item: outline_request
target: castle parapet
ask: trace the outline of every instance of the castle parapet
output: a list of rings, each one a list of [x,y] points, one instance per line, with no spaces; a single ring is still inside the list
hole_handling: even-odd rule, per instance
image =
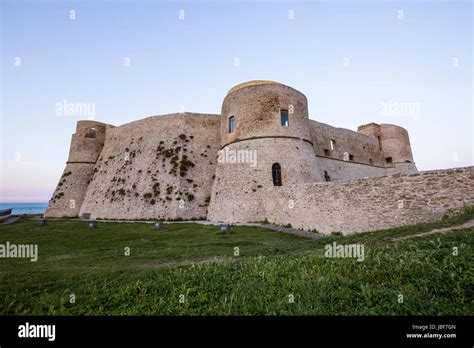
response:
[[[72,135],[70,150],[68,159],[68,163],[95,163],[104,145],[106,129],[111,126],[100,122],[92,121],[77,121],[76,133]]]
[[[378,139],[380,150],[383,154],[387,166],[392,166],[396,168],[401,172],[406,173],[417,172],[413,159],[409,137],[407,130],[400,126],[389,124],[382,124],[370,123],[368,124],[359,126],[357,132],[373,137]]]
[[[308,106],[306,97],[300,92],[293,88],[277,82],[257,80],[237,85],[229,91],[223,103],[221,113],[221,145],[224,146],[232,142],[258,138],[289,137],[300,139],[310,140],[311,136],[309,127]]]
[[[94,174],[95,165],[104,145],[105,139],[106,129],[113,126],[94,121],[77,121],[76,133],[72,135],[70,150],[67,164],[45,212],[45,217],[74,217],[78,216],[83,201],[90,182]]]

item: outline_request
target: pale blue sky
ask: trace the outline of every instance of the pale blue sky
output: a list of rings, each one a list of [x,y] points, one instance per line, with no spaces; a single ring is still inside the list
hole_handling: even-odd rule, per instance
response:
[[[371,122],[399,124],[409,131],[415,161],[420,170],[473,165],[472,26],[473,6],[471,1],[350,1],[260,2],[234,1],[230,2],[98,1],[3,1],[1,5],[1,83],[1,162],[0,201],[48,201],[67,161],[70,139],[77,121],[88,117],[56,115],[56,104],[63,101],[95,103],[95,120],[118,125],[152,115],[178,112],[182,104],[187,112],[219,113],[224,95],[234,85],[248,80],[263,79],[279,81],[300,90],[308,97],[311,118],[332,125],[356,130],[358,125]],[[389,103],[400,106],[413,104],[415,114],[384,114],[382,105]],[[130,67],[123,66],[126,58],[130,58]],[[70,19],[70,10],[75,10],[75,19]],[[239,58],[240,66],[234,66],[234,58]],[[294,11],[294,19],[289,19],[289,11]],[[180,10],[184,10],[184,19],[179,18]]]

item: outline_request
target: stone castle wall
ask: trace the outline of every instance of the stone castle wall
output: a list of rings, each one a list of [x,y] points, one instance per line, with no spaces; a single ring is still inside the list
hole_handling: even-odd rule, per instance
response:
[[[365,178],[369,177],[386,176],[396,169],[394,168],[388,168],[358,163],[356,162],[333,159],[322,156],[317,156],[317,169],[323,178],[326,172],[329,177],[330,181],[334,181],[349,180],[357,178]]]
[[[114,128],[107,132],[106,142],[94,170],[95,172],[87,191],[80,213],[92,218],[115,219],[189,219],[206,217],[216,163],[216,154],[219,147],[218,127],[220,123],[218,115],[184,113],[162,116],[151,117]]]
[[[395,125],[385,124],[380,125],[372,123],[368,125],[360,126],[357,132],[346,129],[334,127],[311,120],[311,137],[314,147],[314,151],[318,158],[318,170],[322,173],[327,172],[331,180],[348,180],[352,179],[387,175],[399,172],[409,174],[417,172],[417,168],[413,161],[408,133],[404,128]],[[387,158],[391,158],[391,162],[387,162]]]
[[[272,223],[319,231],[323,233],[338,232],[351,233],[392,227],[437,219],[447,212],[473,204],[472,181],[472,168],[416,173],[407,130],[394,125],[370,123],[359,127],[357,132],[309,120],[307,100],[302,93],[288,86],[269,81],[252,81],[233,87],[224,99],[220,115],[186,113],[150,117],[117,127],[93,121],[80,121],[73,136],[67,166],[50,201],[45,217],[81,216],[96,219],[205,219],[224,222],[254,222],[267,220]],[[273,186],[272,166],[280,164],[282,186]],[[281,126],[281,109],[288,110],[289,127]],[[229,133],[229,119],[233,115],[235,130]]]
[[[219,115],[184,113],[152,117],[117,127],[110,126],[99,128],[97,124],[87,121],[78,123],[78,129],[71,142],[70,160],[48,206],[45,217],[84,216],[92,218],[129,219],[178,219],[206,218],[216,164],[216,157],[220,142],[218,129],[220,125]],[[86,134],[92,126],[98,131],[95,138],[87,138]]]
[[[396,174],[389,176],[328,183],[321,183],[281,187],[265,192],[266,198],[265,203],[266,217],[270,223],[282,225],[292,224],[292,227],[311,230],[315,229],[324,234],[335,232],[351,233],[377,230],[438,220],[445,214],[462,210],[464,206],[474,206],[474,167],[467,167],[445,170],[428,171],[412,174]]]
[[[262,221],[264,216],[263,209],[265,198],[264,191],[273,187],[272,168],[273,164],[279,164],[281,168],[281,178],[284,185],[315,182],[324,180],[317,168],[316,158],[311,141],[306,96],[291,87],[266,81],[259,81],[254,83],[239,85],[230,90],[222,105],[220,134],[222,151],[238,154],[247,152],[254,153],[256,158],[255,163],[231,163],[227,161],[219,162],[216,171],[216,180],[213,187],[208,218],[212,220],[233,222],[246,221]],[[289,111],[289,127],[282,127],[280,113],[282,109]],[[235,132],[229,132],[229,117],[235,118]]]
[[[58,183],[46,210],[45,216],[50,217],[74,217],[78,215],[91,179],[94,172],[95,164],[104,145],[107,130],[113,126],[94,121],[78,121],[76,129],[76,133],[72,135],[68,161],[65,169]]]
[[[265,217],[266,190],[281,188],[273,186],[272,169],[273,163],[281,163],[281,176],[283,187],[304,183],[309,183],[323,180],[319,177],[319,173],[315,168],[315,157],[311,145],[307,142],[297,139],[271,138],[263,138],[250,141],[242,141],[226,146],[222,151],[251,151],[256,154],[256,163],[219,163],[216,172],[216,179],[213,187],[208,219],[216,221],[236,222],[253,221],[263,221]]]
[[[77,217],[78,215],[94,171],[95,164],[85,163],[68,163],[50,200],[45,215],[47,217],[59,218],[62,217]]]
[[[377,138],[346,129],[333,127],[322,123],[310,120],[311,136],[313,142],[316,155],[326,157],[330,159],[343,160],[345,152],[355,157],[351,162],[382,167],[386,167],[385,160],[380,150]],[[331,149],[331,140],[334,140],[334,149]],[[330,155],[325,155],[325,149]],[[350,177],[350,175],[345,176]]]
[[[113,126],[94,121],[79,121],[76,128],[76,132],[72,137],[68,160],[68,163],[95,163],[104,145],[107,130]]]
[[[294,137],[308,140],[312,139],[309,127],[309,121],[307,99],[302,93],[288,86],[276,83],[267,83],[263,80],[261,84],[253,85],[249,85],[245,84],[236,86],[228,93],[223,102],[221,113],[221,145],[224,146],[227,144],[244,139],[252,139],[260,137]],[[289,127],[281,127],[280,112],[281,108],[289,111]],[[235,132],[228,133],[228,121],[231,116],[235,116]]]

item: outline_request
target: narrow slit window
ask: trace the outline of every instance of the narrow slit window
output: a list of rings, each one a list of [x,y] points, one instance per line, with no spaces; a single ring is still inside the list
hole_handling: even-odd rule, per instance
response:
[[[274,186],[282,186],[281,171],[281,167],[279,163],[274,163],[272,166],[272,174],[273,182]]]
[[[281,117],[281,126],[284,127],[288,127],[289,125],[289,119],[288,110],[282,110],[280,111]]]
[[[234,116],[230,116],[229,119],[229,130],[228,128],[229,133],[233,133],[235,130],[235,118]]]
[[[326,170],[324,172],[324,177],[326,182],[332,181],[331,180],[330,176]]]

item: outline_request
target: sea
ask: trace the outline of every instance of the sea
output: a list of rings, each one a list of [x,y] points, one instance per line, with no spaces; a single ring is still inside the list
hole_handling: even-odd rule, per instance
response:
[[[18,215],[25,214],[43,214],[46,210],[48,203],[46,202],[36,202],[32,203],[0,203],[0,210],[7,209],[12,209],[12,214]]]

